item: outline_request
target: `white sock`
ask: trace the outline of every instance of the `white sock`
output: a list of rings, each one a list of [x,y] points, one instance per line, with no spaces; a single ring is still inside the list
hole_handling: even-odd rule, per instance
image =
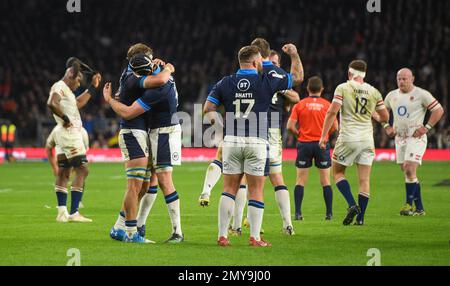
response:
[[[176,191],[165,197],[168,210],[172,225],[173,229],[173,232],[177,234],[182,235],[181,223],[180,216],[180,200],[179,200],[177,192]]]
[[[283,222],[283,227],[285,228],[288,226],[292,226],[291,216],[290,199],[289,193],[287,187],[285,186],[277,186],[278,190],[275,191],[275,197],[278,204],[279,209]]]
[[[137,232],[137,227],[135,226],[128,227],[127,225],[126,230],[126,231],[129,237],[132,237],[134,234],[135,233]]]
[[[228,233],[228,227],[230,223],[231,218],[233,214],[235,205],[235,200],[233,195],[229,194],[222,193],[222,194],[221,198],[219,202],[218,219],[218,226],[219,232],[218,237],[220,238],[222,236],[227,237]]]
[[[121,214],[119,214],[119,215],[114,226],[115,229],[120,229],[125,230],[125,216]]]
[[[235,198],[234,216],[233,220],[233,224],[232,228],[235,230],[242,227],[242,221],[245,205],[246,207],[247,201],[247,190],[245,185],[241,185],[241,187],[238,191]]]
[[[68,211],[67,206],[59,206],[57,207],[58,209],[58,213],[64,212],[68,213]]]
[[[146,221],[150,211],[151,211],[153,205],[157,196],[157,193],[146,193],[142,198],[141,200],[139,209],[137,217],[137,226],[140,227],[146,224]]]
[[[255,238],[256,240],[260,240],[260,234],[263,217],[264,209],[264,203],[258,201],[252,200],[249,201],[248,210],[248,215],[250,226],[250,236]]]
[[[210,195],[211,193],[212,188],[216,185],[220,178],[222,173],[222,164],[219,160],[214,160],[208,167],[206,172],[203,189],[202,194],[206,194]]]

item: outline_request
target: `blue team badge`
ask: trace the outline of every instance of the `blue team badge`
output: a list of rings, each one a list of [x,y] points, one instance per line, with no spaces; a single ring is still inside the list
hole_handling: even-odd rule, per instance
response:
[[[250,88],[250,84],[249,80],[244,78],[244,79],[239,80],[238,84],[237,82],[237,87],[240,91],[244,92],[248,90]]]

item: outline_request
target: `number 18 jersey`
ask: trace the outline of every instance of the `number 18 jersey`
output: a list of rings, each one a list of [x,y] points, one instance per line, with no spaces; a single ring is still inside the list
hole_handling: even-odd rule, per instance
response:
[[[333,101],[341,105],[340,116],[340,130],[338,140],[341,142],[349,142],[373,140],[372,113],[376,110],[384,109],[385,107],[382,97],[379,91],[368,83],[361,84],[352,80],[350,80],[345,83],[340,84],[335,91]]]

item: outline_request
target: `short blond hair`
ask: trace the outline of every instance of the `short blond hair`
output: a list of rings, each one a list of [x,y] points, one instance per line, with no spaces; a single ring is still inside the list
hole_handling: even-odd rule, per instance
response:
[[[142,43],[138,43],[131,46],[130,47],[127,52],[127,60],[129,60],[134,56],[137,54],[142,53],[152,57],[153,51],[148,45]]]

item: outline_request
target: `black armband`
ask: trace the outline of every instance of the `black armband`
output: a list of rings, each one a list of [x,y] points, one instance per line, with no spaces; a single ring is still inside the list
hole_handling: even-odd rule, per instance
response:
[[[63,115],[62,118],[65,124],[69,124],[70,122],[70,120],[68,116],[67,115]]]
[[[87,90],[90,95],[94,97],[95,96],[97,95],[97,90],[93,85],[89,85],[88,89]]]

